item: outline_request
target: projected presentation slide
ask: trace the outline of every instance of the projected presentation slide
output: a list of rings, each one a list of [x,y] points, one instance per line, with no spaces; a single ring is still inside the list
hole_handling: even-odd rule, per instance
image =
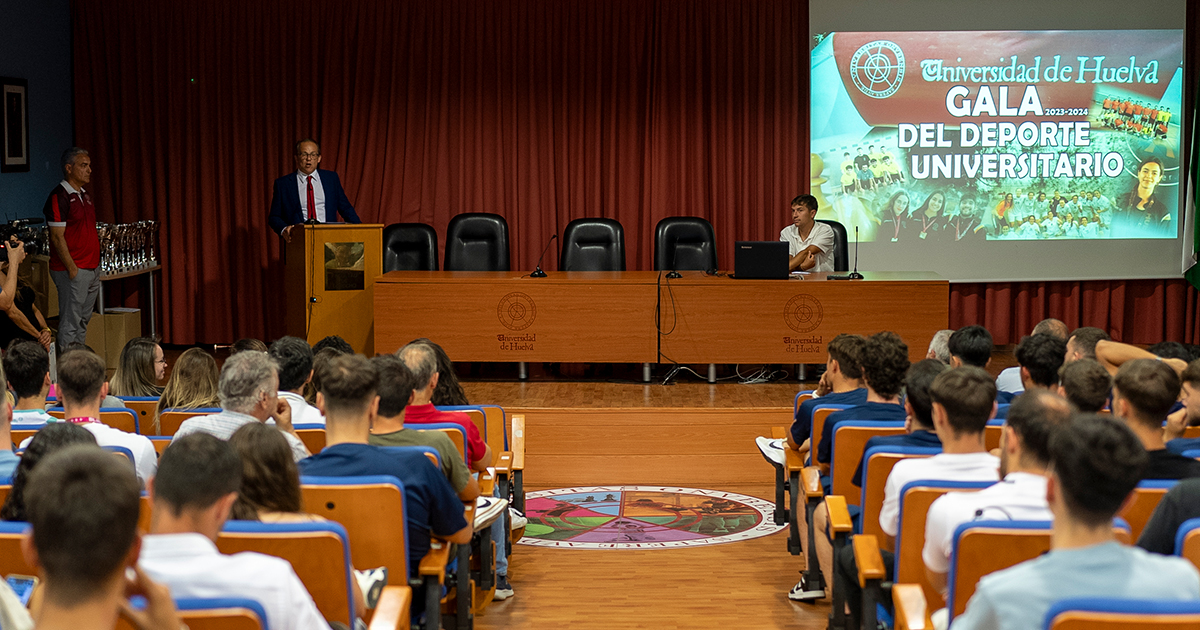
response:
[[[858,228],[862,241],[893,243],[1111,239],[1174,239],[1180,229],[1179,198],[1183,32],[1179,30],[1111,31],[836,32],[819,36],[812,54],[812,152],[821,176],[812,183],[822,194],[821,207],[833,210],[824,216]]]

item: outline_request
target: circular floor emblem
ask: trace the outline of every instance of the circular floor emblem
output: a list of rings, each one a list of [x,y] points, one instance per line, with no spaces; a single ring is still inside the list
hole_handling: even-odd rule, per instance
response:
[[[850,61],[850,74],[854,83],[863,94],[878,99],[888,98],[898,90],[903,80],[905,71],[905,58],[899,46],[892,42],[884,40],[877,40],[863,45],[855,52]]]
[[[823,309],[819,300],[809,294],[799,294],[792,298],[785,307],[784,320],[791,329],[798,333],[805,333],[814,330],[821,324],[823,317]]]
[[[740,494],[711,490],[671,487],[637,486],[602,486],[559,489],[529,493],[526,498],[526,513],[529,523],[519,544],[547,547],[586,549],[640,549],[671,548],[718,544],[755,538],[775,533],[784,528],[774,525],[771,515],[775,506],[768,501]]]
[[[522,330],[532,325],[536,317],[536,307],[533,301],[528,295],[518,292],[506,294],[499,302],[497,312],[500,323],[507,328],[514,331]]]

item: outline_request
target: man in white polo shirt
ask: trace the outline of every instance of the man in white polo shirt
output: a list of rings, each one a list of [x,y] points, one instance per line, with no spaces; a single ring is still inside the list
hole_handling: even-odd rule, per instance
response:
[[[292,336],[285,336],[274,342],[270,347],[268,355],[277,363],[279,384],[278,397],[287,401],[291,409],[291,420],[293,425],[318,424],[324,426],[325,418],[319,409],[309,404],[302,395],[304,387],[312,378],[314,357],[311,347],[302,339]]]
[[[789,243],[789,271],[834,272],[833,258],[836,242],[834,230],[829,225],[814,221],[819,207],[815,196],[803,194],[794,198],[791,203],[792,224],[783,229],[780,234],[780,240]]]

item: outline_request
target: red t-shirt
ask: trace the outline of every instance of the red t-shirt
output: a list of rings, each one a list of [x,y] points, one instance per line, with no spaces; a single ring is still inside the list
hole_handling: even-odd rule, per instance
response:
[[[44,215],[49,227],[65,227],[64,239],[75,265],[81,269],[96,269],[100,263],[100,249],[96,224],[95,206],[87,191],[69,192],[61,182],[51,193],[43,209]],[[57,249],[50,247],[50,269],[56,271],[66,271],[64,263],[59,259]]]
[[[487,447],[481,437],[478,429],[468,415],[462,412],[437,410],[432,403],[421,405],[410,405],[405,408],[405,416],[404,420],[406,425],[414,424],[452,423],[462,425],[466,429],[467,441],[468,461],[472,464],[484,456]]]

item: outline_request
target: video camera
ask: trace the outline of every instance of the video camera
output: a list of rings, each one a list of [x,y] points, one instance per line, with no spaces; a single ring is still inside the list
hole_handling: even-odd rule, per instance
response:
[[[33,217],[35,218],[28,218],[12,220],[5,224],[0,224],[0,252],[6,252],[9,241],[15,238],[25,244],[29,244],[37,238],[39,233],[38,229],[32,226],[36,224],[45,223],[43,218]],[[27,253],[30,249],[26,247]]]

